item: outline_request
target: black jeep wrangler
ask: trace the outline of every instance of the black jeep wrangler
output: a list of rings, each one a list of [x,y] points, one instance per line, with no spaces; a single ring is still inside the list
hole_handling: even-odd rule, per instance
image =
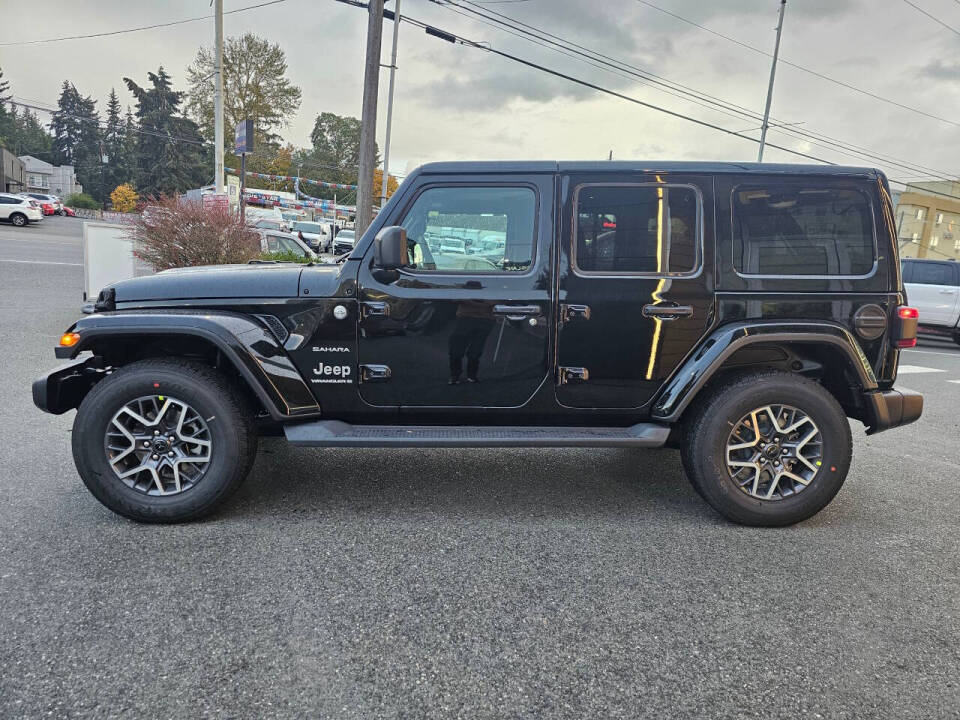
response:
[[[850,416],[872,433],[912,422],[922,414],[922,396],[894,386],[900,348],[914,345],[918,313],[905,305],[890,192],[882,172],[861,168],[713,163],[563,162],[430,163],[408,177],[349,255],[335,264],[196,267],[120,282],[100,292],[94,311],[66,331],[55,354],[73,361],[50,372],[32,386],[36,406],[55,414],[78,408],[71,441],[78,473],[96,498],[116,512],[136,520],[164,522],[192,519],[212,511],[238,487],[253,463],[259,433],[283,433],[292,444],[321,447],[679,447],[688,477],[705,500],[730,520],[753,525],[785,525],[808,518],[828,504],[844,482],[851,460]]]

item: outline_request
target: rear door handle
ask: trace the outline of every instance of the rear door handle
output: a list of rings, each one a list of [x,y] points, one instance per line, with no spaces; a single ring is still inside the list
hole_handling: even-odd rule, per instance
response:
[[[541,309],[539,305],[495,305],[493,309],[494,314],[500,316],[504,316],[509,320],[521,320],[527,317],[533,316],[535,317],[541,315]]]
[[[652,317],[666,320],[670,320],[682,317],[693,317],[693,308],[690,306],[684,306],[673,304],[648,304],[642,307],[642,314],[646,317]]]

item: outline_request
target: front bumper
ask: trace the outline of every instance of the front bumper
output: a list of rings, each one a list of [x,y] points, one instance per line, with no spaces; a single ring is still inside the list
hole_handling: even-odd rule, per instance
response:
[[[867,401],[868,425],[867,434],[872,434],[914,422],[921,416],[923,408],[923,397],[920,393],[904,388],[896,388],[891,390],[871,392],[864,395]]]
[[[77,408],[91,387],[106,374],[98,357],[79,358],[59,366],[48,372],[33,382],[32,389],[34,404],[43,411],[54,414],[61,414],[71,409]]]

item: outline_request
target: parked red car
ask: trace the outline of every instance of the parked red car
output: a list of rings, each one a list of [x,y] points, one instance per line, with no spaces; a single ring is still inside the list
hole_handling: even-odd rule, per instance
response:
[[[70,208],[64,205],[62,211],[65,216],[71,217],[75,217],[76,215],[73,209]]]
[[[39,201],[41,206],[42,211],[44,216],[50,215],[54,215],[56,211],[53,204],[45,201]]]

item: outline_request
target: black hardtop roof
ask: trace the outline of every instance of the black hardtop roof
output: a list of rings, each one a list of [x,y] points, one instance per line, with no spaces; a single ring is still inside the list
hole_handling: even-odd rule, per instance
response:
[[[508,161],[461,161],[428,163],[420,167],[417,172],[425,174],[512,173],[601,172],[673,172],[714,174],[727,173],[786,174],[797,175],[881,177],[882,173],[876,168],[832,165],[773,163],[697,161]]]

